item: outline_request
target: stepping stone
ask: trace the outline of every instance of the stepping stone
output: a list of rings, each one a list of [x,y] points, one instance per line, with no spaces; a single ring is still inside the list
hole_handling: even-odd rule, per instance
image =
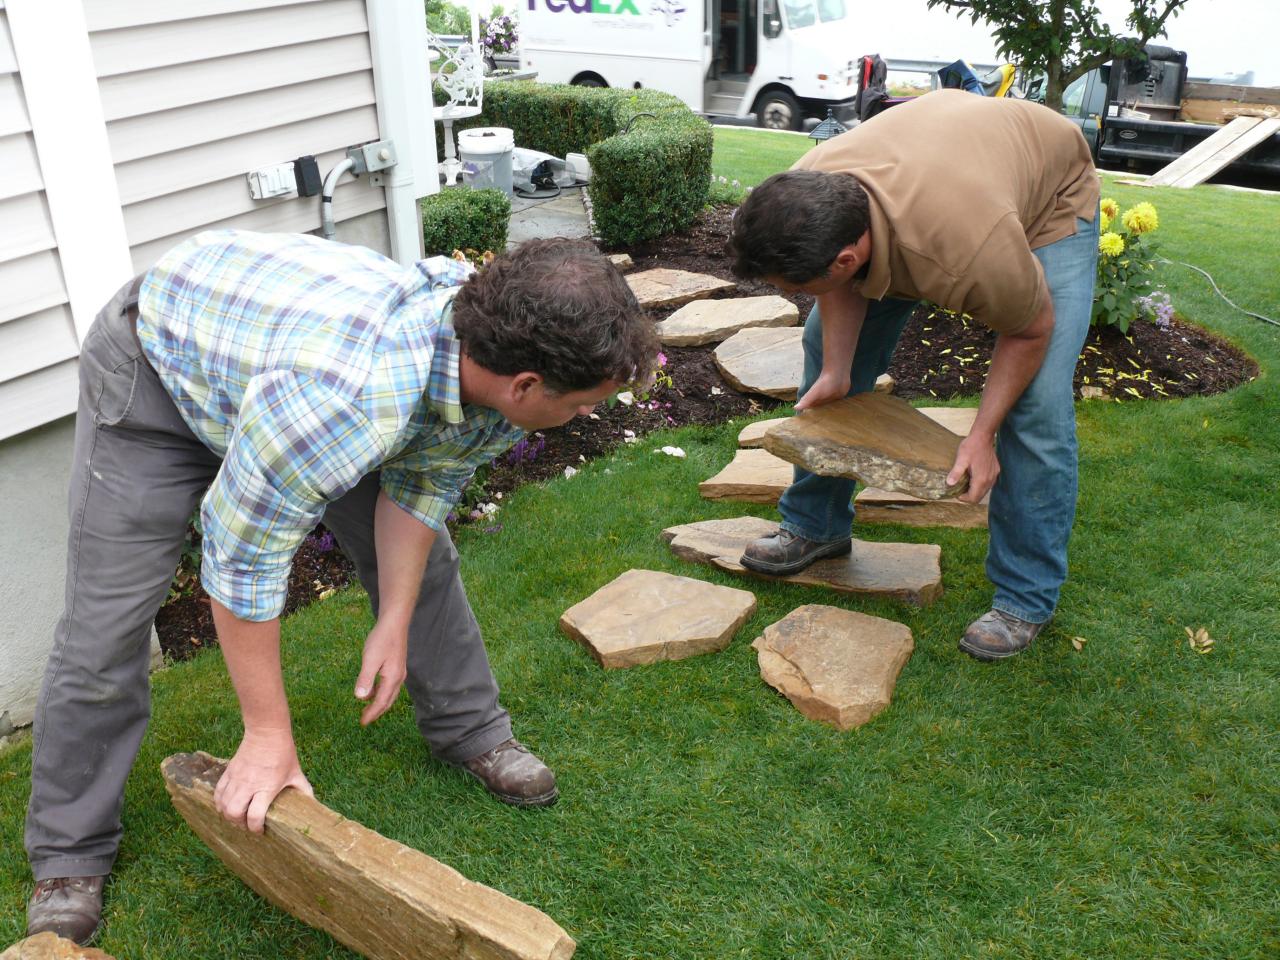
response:
[[[967,478],[953,486],[945,480],[953,464],[961,438],[903,401],[888,394],[866,392],[808,410],[769,430],[765,438],[765,449],[818,475],[853,478],[880,489],[907,493],[923,499],[937,499],[961,493],[967,488]]]
[[[762,394],[786,401],[795,401],[803,372],[802,329],[797,327],[783,328],[750,328],[739,331],[717,347],[714,353],[714,360],[721,373],[734,388],[742,392]]]
[[[764,435],[773,425],[781,423],[788,419],[784,417],[761,420],[748,424],[741,430],[738,436],[738,446],[742,448],[762,448],[764,443]]]
[[[213,792],[226,763],[203,753],[170,755],[162,764],[165,785],[177,810],[213,853],[251,888],[284,911],[328,933],[355,952],[374,960],[498,957],[513,960],[569,960],[577,945],[557,924],[541,912],[498,891],[469,880],[451,868],[414,849],[384,837],[343,816],[294,789],[286,789],[269,807],[265,834],[254,835],[224,820],[214,809]]]
[[[630,255],[626,253],[620,253],[607,255],[610,262],[621,272],[625,272],[633,268],[634,263]]]
[[[792,327],[799,321],[798,310],[790,301],[780,296],[773,295],[715,300],[702,300],[687,304],[656,325],[663,345],[692,346],[722,341],[742,329],[768,327]]]
[[[784,490],[793,482],[794,466],[762,449],[744,449],[736,452],[733,461],[713,477],[699,484],[699,493],[706,499],[724,499],[760,503],[776,503]]]
[[[12,945],[0,954],[0,960],[114,960],[111,956],[101,950],[89,947],[81,947],[73,941],[58,936],[51,932],[44,932],[27,938]]]
[[[763,632],[751,645],[756,649],[762,678],[790,700],[804,716],[844,731],[863,725],[884,710],[890,703],[897,678],[915,648],[910,629],[901,623],[829,606],[812,604],[799,607]]]
[[[696,300],[708,297],[714,293],[730,291],[736,287],[735,283],[707,275],[672,269],[658,268],[629,275],[625,278],[641,307],[648,309],[677,306]]]
[[[562,631],[585,646],[590,654],[605,668],[620,668],[678,659],[724,650],[740,626],[755,612],[756,600],[751,592],[657,571],[633,569],[623,574],[565,612],[558,623]]]
[[[777,531],[777,523],[754,517],[703,521],[666,528],[662,534],[675,555],[688,561],[708,564],[722,570],[761,579],[827,587],[838,592],[891,598],[921,606],[928,605],[942,595],[939,546],[926,544],[882,543],[854,540],[851,555],[817,561],[801,573],[785,577],[775,577],[756,573],[745,568],[739,562],[743,550],[749,542]]]

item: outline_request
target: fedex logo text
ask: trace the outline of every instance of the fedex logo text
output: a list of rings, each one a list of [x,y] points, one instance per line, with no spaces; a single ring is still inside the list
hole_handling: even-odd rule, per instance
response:
[[[622,14],[641,15],[635,4],[635,0],[619,0],[615,3],[610,0],[543,0],[544,5],[549,12],[562,12],[566,9],[573,13],[616,14]],[[531,12],[536,9],[537,0],[528,0],[528,8]]]

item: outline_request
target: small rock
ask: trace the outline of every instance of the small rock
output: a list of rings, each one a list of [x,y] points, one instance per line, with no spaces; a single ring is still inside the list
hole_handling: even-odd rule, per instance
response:
[[[764,327],[791,327],[799,320],[797,308],[787,299],[775,295],[715,300],[702,300],[686,304],[657,326],[663,345],[686,346],[701,345],[721,341],[742,329]]]
[[[878,377],[875,383],[874,390],[877,392],[888,393],[892,393],[896,387],[896,381],[893,377],[886,373]]]
[[[609,260],[621,273],[633,268],[634,264],[630,255],[626,253],[620,253],[607,255]]]
[[[736,287],[735,283],[707,275],[678,270],[659,268],[628,275],[626,280],[641,307],[648,309],[679,306],[694,300],[706,298],[714,293],[731,291]]]
[[[1092,385],[1086,385],[1081,387],[1080,392],[1081,398],[1086,400],[1101,399],[1111,399],[1111,396],[1103,388]]]
[[[964,492],[968,478],[953,486],[946,479],[953,465],[961,438],[901,400],[886,394],[867,392],[813,408],[770,428],[763,443],[769,451],[818,475],[854,478],[881,489],[908,493],[923,499],[939,499]]]
[[[812,604],[802,606],[768,628],[752,644],[756,648],[762,678],[786,697],[807,717],[844,731],[865,724],[889,706],[897,679],[915,647],[910,629],[901,623],[829,606]]]
[[[565,612],[558,623],[565,634],[583,644],[591,655],[605,668],[627,667],[721,651],[728,645],[736,631],[753,613],[757,602],[750,592],[656,571],[633,569],[623,574]]]

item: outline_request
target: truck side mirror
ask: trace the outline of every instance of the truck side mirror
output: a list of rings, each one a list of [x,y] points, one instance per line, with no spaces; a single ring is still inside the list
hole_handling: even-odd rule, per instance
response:
[[[762,26],[765,37],[769,39],[776,39],[782,33],[782,22],[778,5],[776,0],[766,0],[762,5]]]

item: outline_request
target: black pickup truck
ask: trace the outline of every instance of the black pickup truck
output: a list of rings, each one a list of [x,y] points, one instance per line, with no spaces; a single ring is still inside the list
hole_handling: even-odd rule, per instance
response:
[[[1081,127],[1099,164],[1139,167],[1162,167],[1216,133],[1233,108],[1247,112],[1251,108],[1280,117],[1280,88],[1244,87],[1224,84],[1187,82],[1187,53],[1155,45],[1146,46],[1147,57],[1113,61],[1078,78],[1064,90],[1062,112]],[[1280,184],[1280,131],[1228,165],[1228,172],[1257,175]],[[1027,98],[1044,102],[1044,78],[1028,85]],[[1190,122],[1186,113],[1194,103],[1196,116],[1212,122]]]

